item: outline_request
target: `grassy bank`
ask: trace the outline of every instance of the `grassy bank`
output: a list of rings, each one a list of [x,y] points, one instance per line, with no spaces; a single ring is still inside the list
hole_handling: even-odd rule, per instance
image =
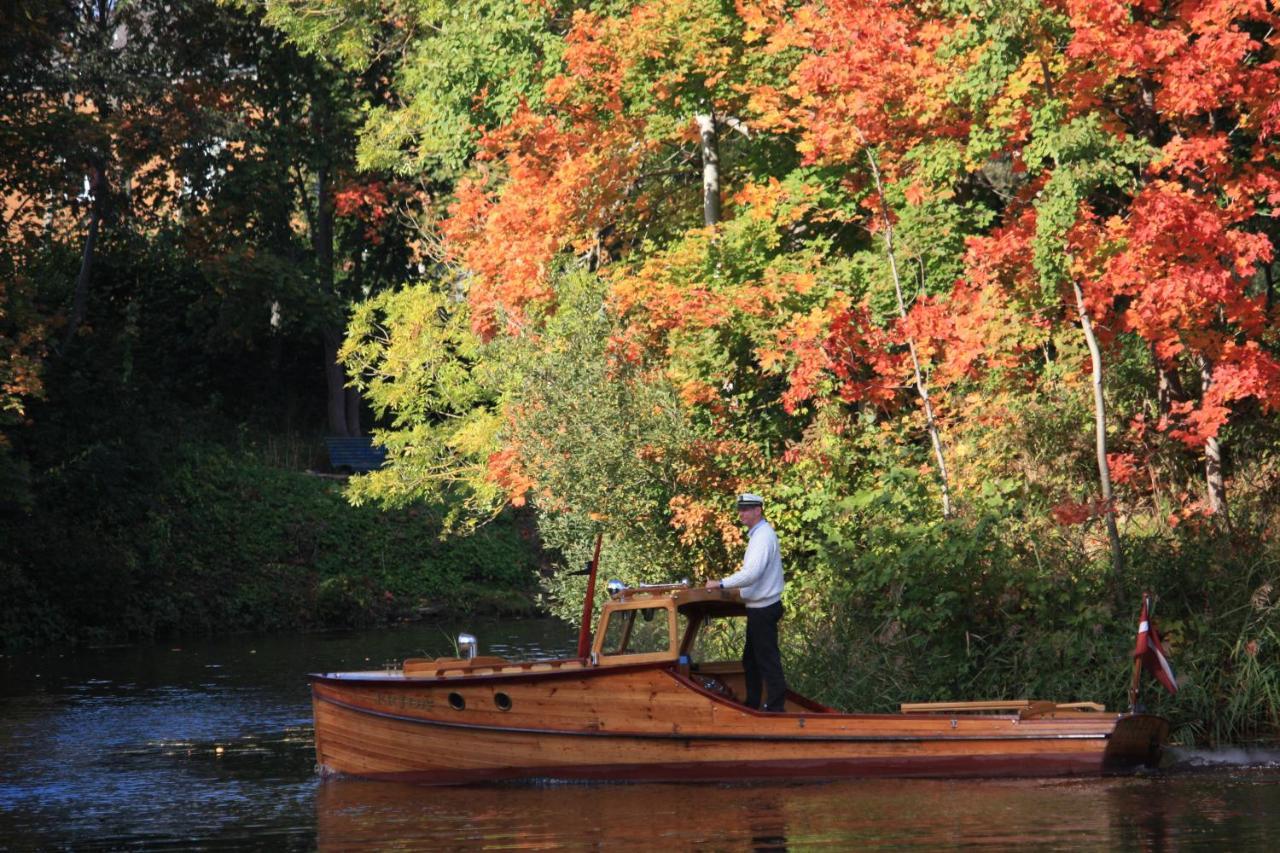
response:
[[[70,642],[103,642],[243,631],[272,631],[364,626],[440,612],[472,611],[513,614],[532,613],[537,551],[514,516],[503,515],[471,536],[439,540],[438,514],[428,506],[392,512],[348,505],[341,493],[342,482],[272,466],[259,454],[206,442],[132,447],[124,440],[95,446],[42,477],[24,507],[9,507],[0,518],[0,640],[7,651]]]

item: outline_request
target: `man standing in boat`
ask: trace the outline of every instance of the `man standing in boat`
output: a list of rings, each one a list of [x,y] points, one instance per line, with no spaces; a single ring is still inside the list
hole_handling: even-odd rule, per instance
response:
[[[765,711],[784,711],[786,686],[778,644],[778,624],[783,616],[782,594],[784,582],[778,539],[773,528],[763,517],[763,497],[746,492],[738,497],[737,504],[740,521],[748,530],[748,542],[741,570],[720,581],[709,581],[706,588],[739,589],[747,611],[746,639],[742,659],[746,684],[745,705],[759,709],[763,684]]]

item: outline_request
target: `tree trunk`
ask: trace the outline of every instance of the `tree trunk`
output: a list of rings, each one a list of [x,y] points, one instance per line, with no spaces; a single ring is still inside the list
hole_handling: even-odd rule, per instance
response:
[[[1172,410],[1172,403],[1186,400],[1186,394],[1183,388],[1175,366],[1167,366],[1160,363],[1155,353],[1154,344],[1151,348],[1157,374],[1157,391],[1158,409],[1161,416],[1168,416]]]
[[[343,366],[338,362],[337,355],[342,339],[341,331],[333,328],[323,331],[323,348],[327,389],[327,420],[328,434],[336,436],[351,436],[348,425],[346,375]]]
[[[333,231],[334,213],[328,163],[321,162],[316,166],[315,187],[315,211],[312,236],[313,251],[317,275],[317,286],[325,300],[336,299],[334,291],[334,262]],[[343,366],[338,362],[337,357],[343,336],[341,326],[326,328],[323,332],[323,352],[327,391],[327,419],[329,434],[337,436],[349,436],[346,376]],[[317,113],[313,112],[316,128],[323,139],[323,130]]]
[[[317,167],[315,192],[316,206],[314,229],[312,236],[313,250],[317,267],[318,284],[324,296],[332,296],[334,283],[333,264],[334,251],[333,244],[333,229],[334,213],[332,195],[329,180],[329,170],[327,164],[322,164]]]
[[[361,391],[356,387],[349,385],[345,390],[345,403],[347,434],[351,436],[360,436],[364,434],[361,423],[361,413],[363,398]],[[353,292],[362,293],[364,282],[364,268],[362,254],[357,251],[351,276],[351,283]]]
[[[949,491],[949,481],[942,444],[940,438],[927,385],[921,371],[916,346],[912,337],[908,337],[907,341],[913,369],[916,388],[922,403],[926,418],[926,428],[930,438],[939,474],[943,517],[950,518],[953,512]],[[876,189],[883,219],[883,236],[885,252],[889,263],[900,317],[905,320],[907,316],[893,240],[893,229],[886,202],[877,162],[872,151],[868,147],[867,155]]]
[[[714,112],[695,116],[700,131],[703,168],[703,197],[704,225],[709,226],[717,224],[721,218],[720,175],[717,120]]]
[[[361,421],[361,409],[363,400],[361,392],[356,388],[348,386],[345,390],[345,404],[347,435],[352,436],[363,436]]]
[[[1220,442],[1215,436],[1207,440],[1205,446],[1205,474],[1209,506],[1212,513],[1219,516],[1229,524],[1224,477],[1222,467],[1222,454]],[[1207,357],[1199,356],[1197,360],[1201,376],[1201,401],[1206,398],[1212,385],[1212,363]]]
[[[1073,279],[1072,284],[1082,328],[1091,356],[1095,419],[1095,431],[1096,451],[1102,498],[1105,505],[1105,521],[1110,543],[1115,580],[1119,582],[1123,575],[1124,563],[1122,548],[1115,517],[1112,487],[1107,456],[1106,413],[1103,383],[1103,365],[1100,351],[1079,283]]]
[[[1267,262],[1263,267],[1266,290],[1265,293],[1265,315],[1269,320],[1274,300],[1274,275],[1271,262]]]
[[[102,172],[97,168],[92,168],[89,176],[90,190],[92,197],[90,203],[88,229],[83,248],[81,264],[77,277],[63,345],[64,351],[68,348],[75,337],[87,311],[87,296],[90,284],[102,214],[104,188],[102,178]]]

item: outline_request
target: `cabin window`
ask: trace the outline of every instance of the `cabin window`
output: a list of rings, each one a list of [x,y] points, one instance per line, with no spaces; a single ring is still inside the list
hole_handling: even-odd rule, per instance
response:
[[[692,647],[688,651],[693,661],[727,661],[736,660],[740,655],[745,642],[745,619],[740,617],[716,617],[705,619],[701,624]]]
[[[623,610],[611,613],[606,626],[602,650],[603,655],[648,654],[670,652],[670,639],[667,607],[654,607]]]

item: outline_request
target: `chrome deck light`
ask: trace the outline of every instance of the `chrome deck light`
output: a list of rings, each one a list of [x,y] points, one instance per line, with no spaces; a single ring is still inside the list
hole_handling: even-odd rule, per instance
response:
[[[460,633],[457,638],[457,644],[459,656],[468,660],[476,658],[478,645],[476,637],[468,633]]]

